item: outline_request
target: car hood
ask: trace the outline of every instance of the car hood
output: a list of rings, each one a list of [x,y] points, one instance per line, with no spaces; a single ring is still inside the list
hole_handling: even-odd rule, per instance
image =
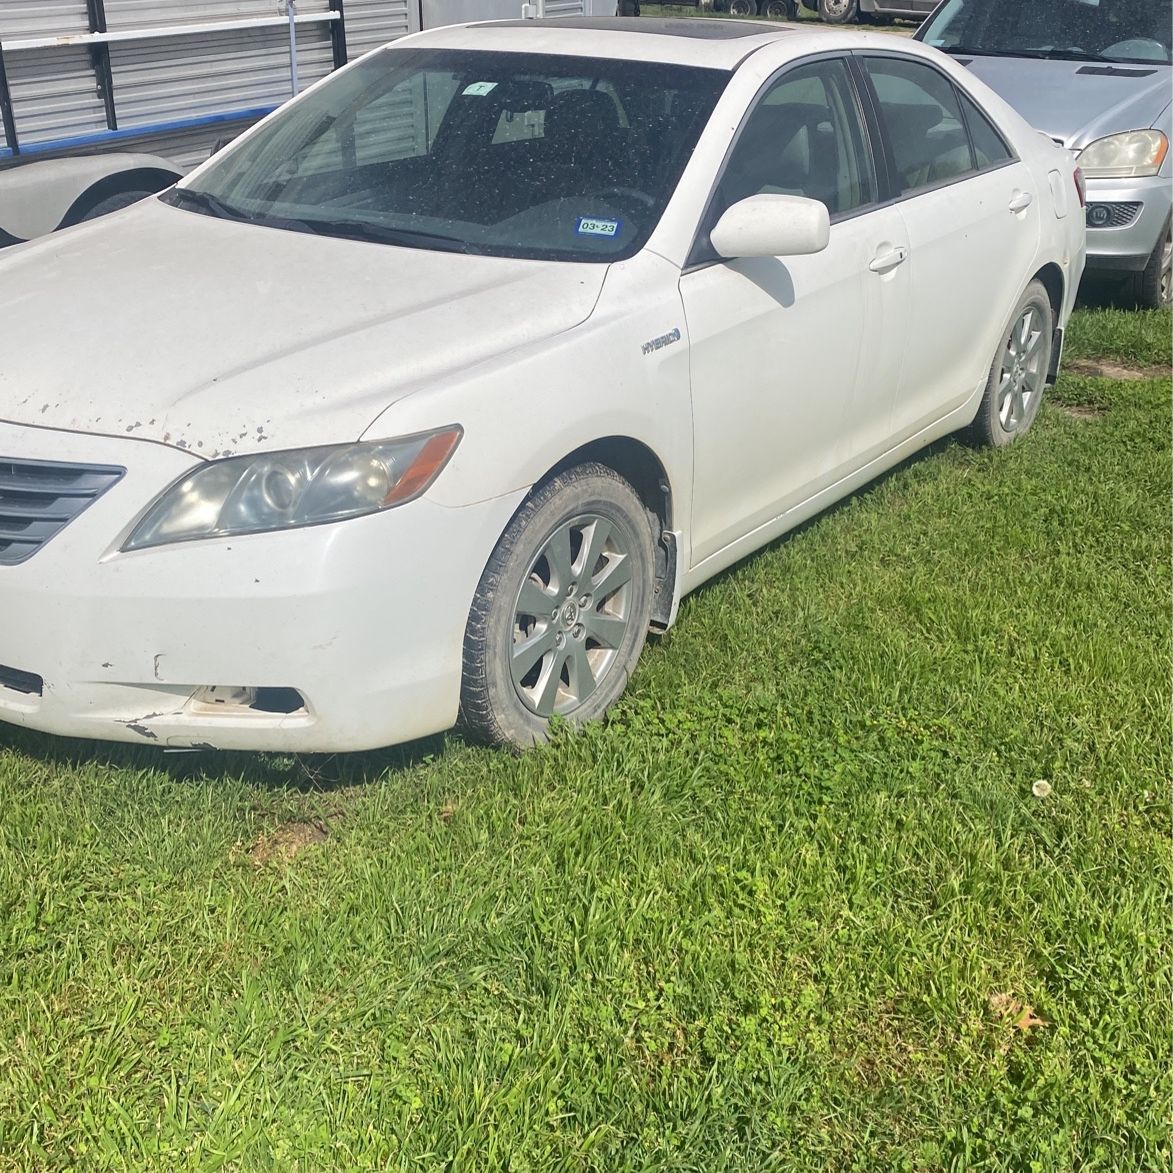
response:
[[[1124,65],[1104,67],[1092,63],[1024,58],[977,56],[967,60],[969,69],[1019,112],[1033,126],[1076,150],[1105,135],[1152,126],[1169,102],[1171,67],[1163,65]],[[1107,68],[1113,73],[1091,72]]]
[[[0,421],[158,441],[208,456],[356,440],[378,415],[398,399],[447,375],[576,326],[593,311],[608,266],[501,259],[372,244],[218,220],[150,200],[100,221],[0,253]]]

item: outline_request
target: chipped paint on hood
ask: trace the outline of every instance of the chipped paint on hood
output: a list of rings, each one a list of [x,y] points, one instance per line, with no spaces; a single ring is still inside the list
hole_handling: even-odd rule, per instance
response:
[[[112,217],[0,252],[0,421],[156,441],[208,456],[356,440],[378,415],[403,396],[486,360],[565,331],[586,319],[597,301],[607,266],[480,257],[334,239],[291,231],[222,221],[148,200]]]

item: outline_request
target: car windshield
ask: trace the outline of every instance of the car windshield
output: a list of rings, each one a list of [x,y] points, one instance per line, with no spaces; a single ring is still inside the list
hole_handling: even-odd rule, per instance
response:
[[[1016,56],[1133,63],[1170,63],[1173,0],[948,0],[923,26],[918,37],[936,48],[959,54]]]
[[[728,72],[653,63],[579,57],[389,47],[369,56],[297,101],[207,167],[189,186],[172,189],[164,198],[170,203],[209,215],[305,232],[422,248],[514,257],[605,262],[634,255],[654,229],[728,77]]]

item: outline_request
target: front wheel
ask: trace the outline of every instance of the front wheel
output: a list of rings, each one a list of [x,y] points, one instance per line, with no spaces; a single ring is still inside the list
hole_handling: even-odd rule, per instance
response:
[[[653,528],[644,506],[630,485],[610,468],[592,462],[563,471],[537,490],[517,513],[500,540],[483,573],[467,622],[461,701],[461,723],[479,740],[525,748],[546,739],[550,717],[557,715],[577,724],[597,718],[621,695],[642,651],[651,615],[655,558]]]
[[[967,431],[967,438],[976,445],[998,447],[1005,446],[1024,434],[1031,426],[1040,406],[1050,368],[1054,331],[1052,306],[1046,288],[1036,279],[1029,284],[1016,309],[1009,329],[996,354],[977,416]]]
[[[1128,298],[1141,308],[1166,308],[1173,304],[1173,226],[1168,225],[1157,243],[1144,270],[1130,279],[1126,287]]]
[[[818,0],[818,10],[820,18],[825,22],[835,24],[849,23],[855,20],[858,14],[858,0]]]

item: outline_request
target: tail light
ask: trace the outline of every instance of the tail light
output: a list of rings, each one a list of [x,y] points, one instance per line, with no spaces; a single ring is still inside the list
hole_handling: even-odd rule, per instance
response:
[[[1081,208],[1086,208],[1086,186],[1083,172],[1081,168],[1077,166],[1074,170],[1074,180],[1080,203]]]

